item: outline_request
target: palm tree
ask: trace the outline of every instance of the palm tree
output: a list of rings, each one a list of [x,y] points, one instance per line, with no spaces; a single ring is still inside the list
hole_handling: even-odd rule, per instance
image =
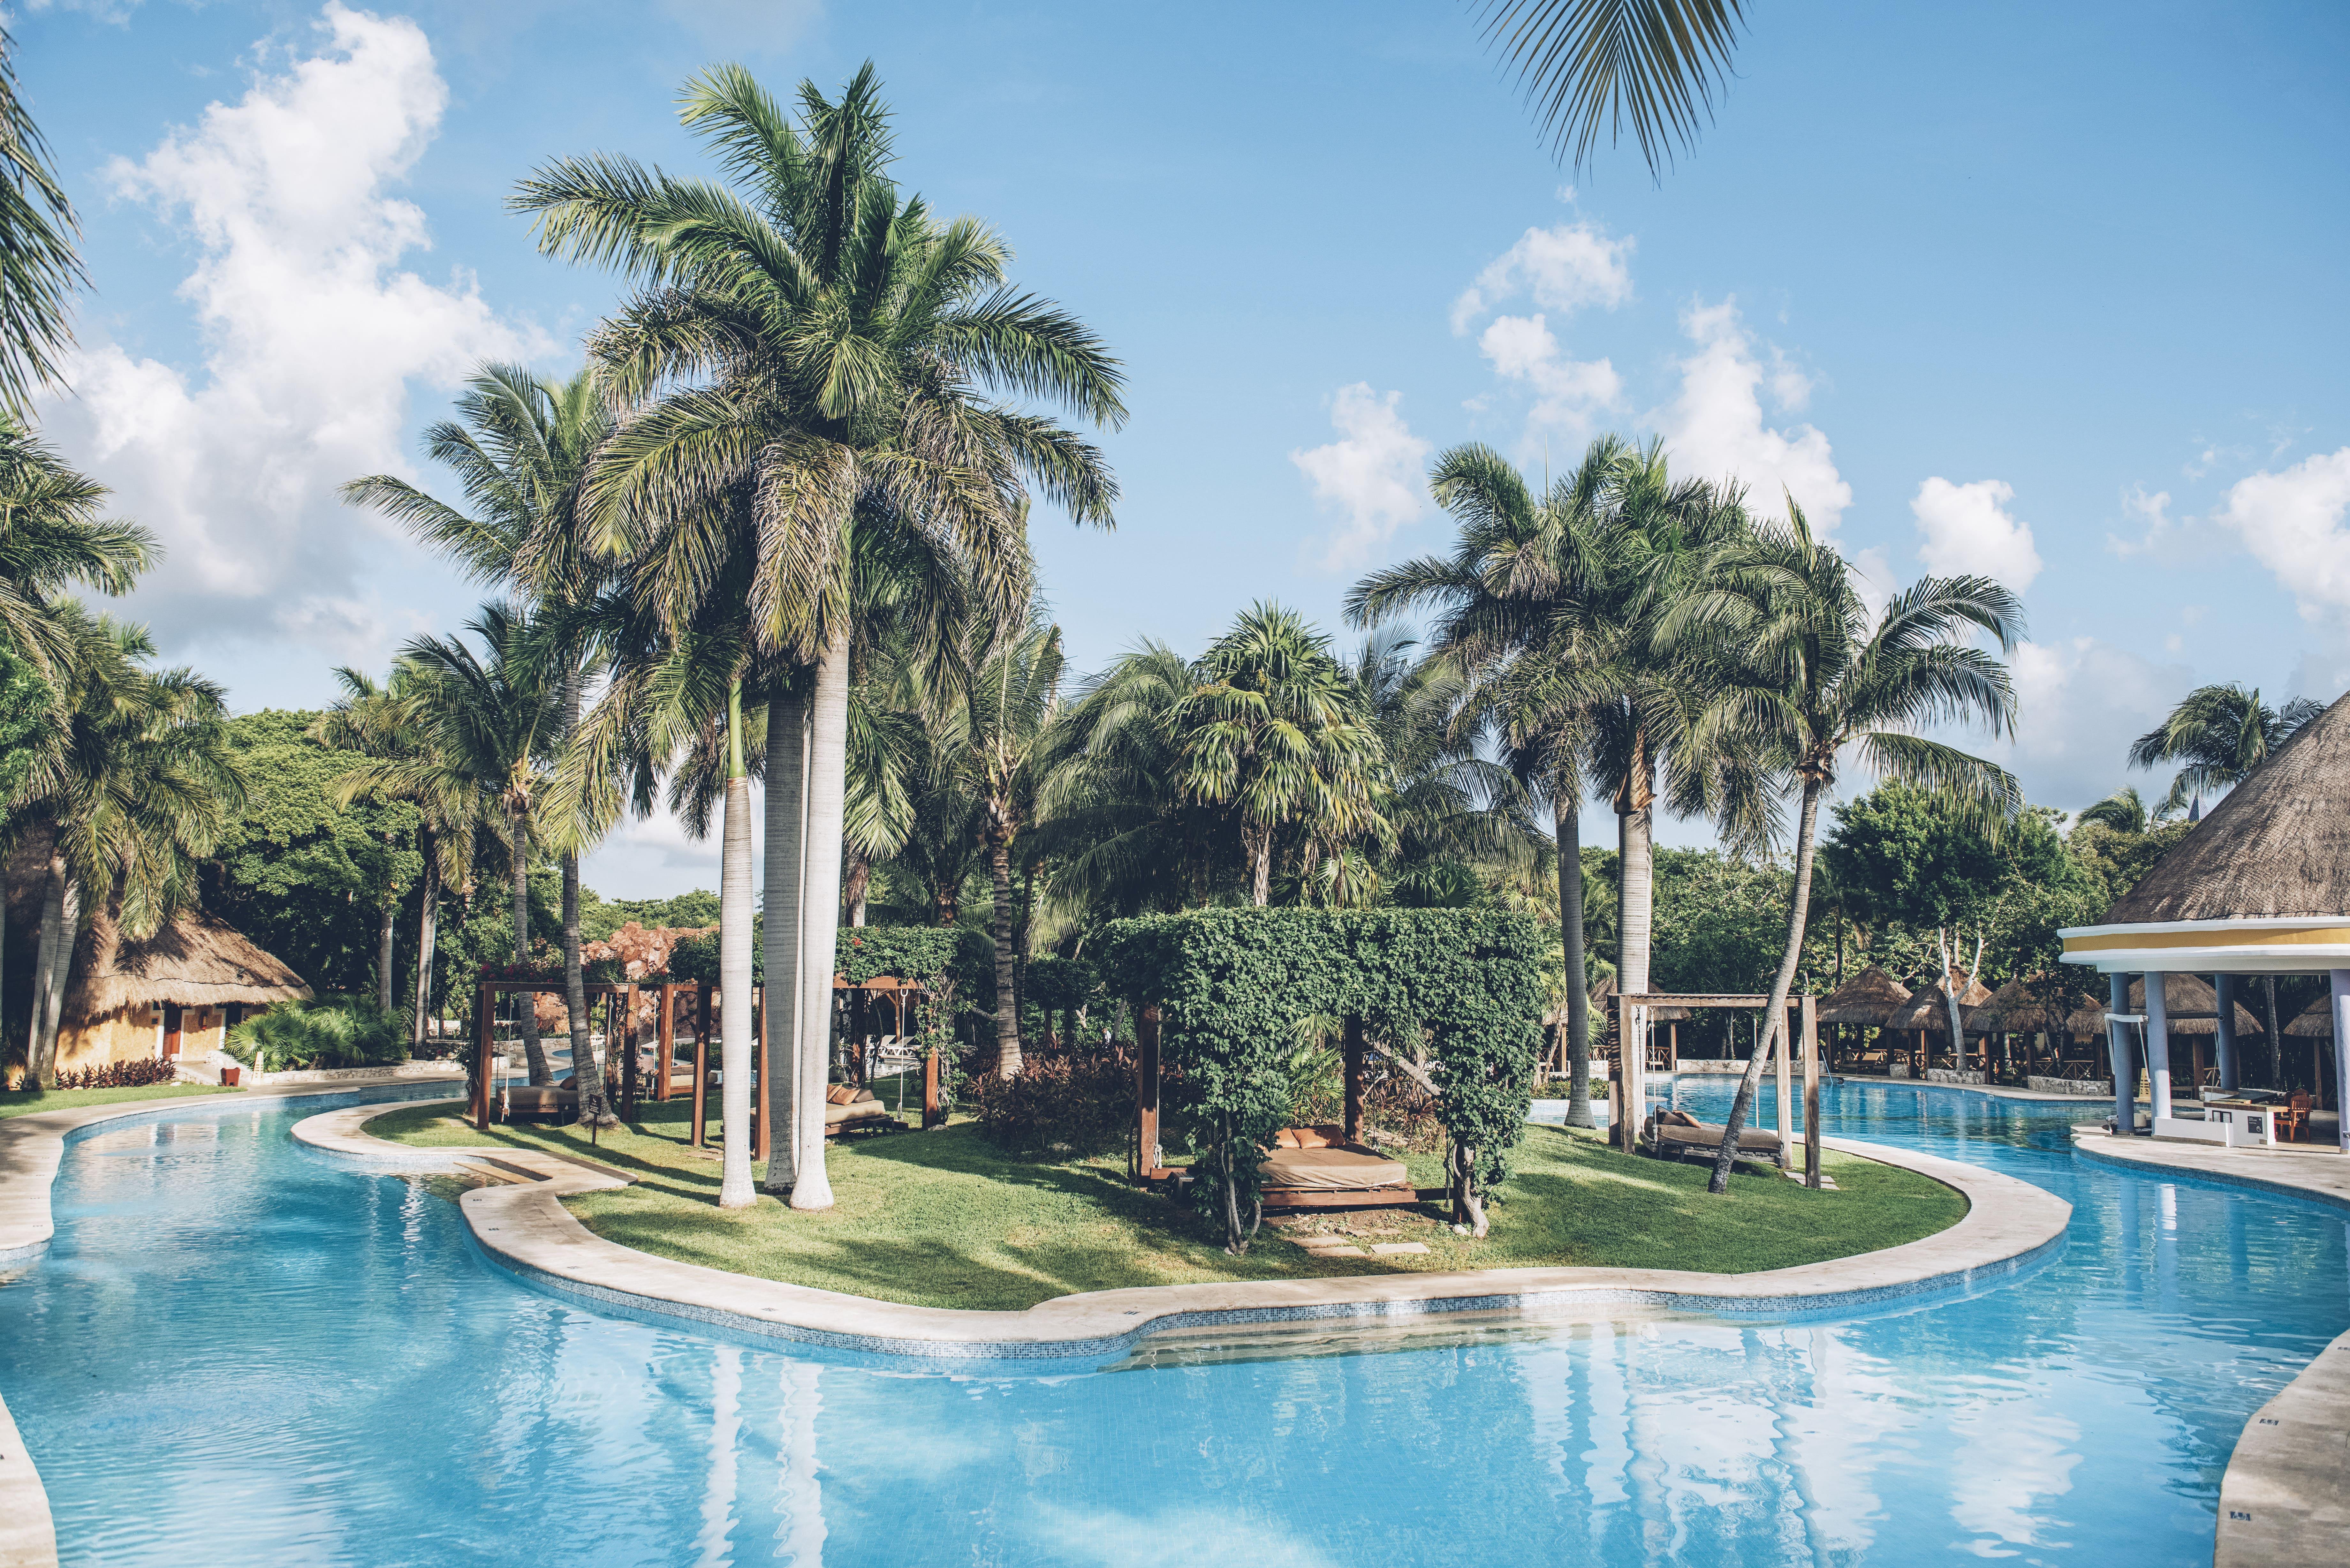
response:
[[[0,638],[45,676],[54,675],[56,661],[70,653],[80,622],[57,613],[58,597],[78,587],[114,596],[129,592],[140,574],[161,558],[151,534],[133,523],[104,520],[99,513],[109,491],[72,469],[13,415],[0,412]],[[0,232],[5,232],[7,202],[22,198],[0,179]],[[5,84],[0,81],[0,164],[5,161]],[[0,396],[7,386],[5,351],[0,353]],[[0,259],[0,295],[6,291],[7,260]]]
[[[309,737],[330,749],[381,757],[413,749],[418,743],[408,706],[361,672],[340,666],[333,673],[341,693],[309,728]],[[377,1003],[387,1015],[392,1007],[396,918],[400,900],[395,834],[389,826],[384,830],[385,876],[379,921]]]
[[[589,465],[612,426],[598,369],[590,364],[565,381],[544,380],[520,366],[491,364],[474,373],[458,401],[459,421],[436,422],[426,433],[427,452],[456,474],[472,512],[449,506],[395,476],[378,473],[345,484],[344,500],[380,510],[451,558],[479,583],[526,592],[536,607],[533,636],[522,646],[548,668],[534,683],[556,691],[561,725],[551,744],[567,746],[578,726],[585,691],[597,672],[592,628],[601,623],[598,602],[614,577],[610,562],[592,547],[580,506]],[[605,1091],[604,1052],[595,1049],[589,1030],[581,951],[579,858],[586,840],[576,815],[556,813],[541,824],[559,863],[564,981],[572,1062],[595,1070],[579,1072],[579,1119],[613,1123]]]
[[[119,625],[67,605],[55,612],[67,647],[57,659],[57,720],[34,758],[19,807],[48,830],[50,841],[26,1059],[29,1080],[53,1088],[58,1030],[84,900],[93,891],[109,905],[127,936],[150,936],[193,893],[197,867],[244,805],[244,783],[228,743],[222,690],[183,669],[152,672],[143,665],[155,649],[144,628]]]
[[[1564,160],[1571,145],[1575,167],[1586,164],[1603,124],[1613,146],[1627,121],[1653,177],[1677,147],[1693,147],[1701,121],[1712,119],[1713,96],[1728,76],[1742,15],[1742,0],[1486,0],[1482,11],[1486,38],[1518,67],[1520,79],[1545,132],[1554,138],[1554,155]]]
[[[1701,742],[1732,742],[1769,758],[1799,789],[1789,933],[1765,1011],[1766,1025],[1734,1097],[1708,1190],[1725,1192],[1742,1127],[1771,1047],[1786,1028],[1786,1007],[1805,934],[1820,801],[1835,788],[1847,751],[1877,775],[1926,790],[1989,831],[2021,809],[2021,790],[2004,769],[1915,732],[1938,724],[1981,722],[1995,734],[2013,732],[2014,695],[2005,665],[1967,639],[1981,630],[2009,652],[2022,629],[2022,606],[2009,590],[1987,576],[1925,577],[1896,595],[1872,627],[1849,566],[1835,550],[1813,538],[1801,510],[1792,504],[1786,526],[1766,524],[1720,552],[1705,582],[1677,603],[1660,628],[1661,640],[1712,667],[1716,694],[1696,725]]]
[[[2130,766],[2149,769],[2169,762],[2183,763],[2159,811],[2167,815],[2189,808],[2189,799],[2232,789],[2324,709],[2323,703],[2298,698],[2273,711],[2264,704],[2258,690],[2231,682],[2197,688],[2181,700],[2161,725],[2133,742],[2127,758]]]
[[[616,157],[563,161],[525,180],[513,204],[535,215],[545,253],[622,266],[642,287],[593,345],[631,413],[598,472],[594,499],[606,547],[647,560],[651,591],[680,626],[699,613],[724,561],[746,560],[751,618],[729,679],[768,680],[769,984],[785,988],[767,1011],[794,1041],[789,1155],[794,1208],[829,1206],[821,1147],[822,1021],[828,1017],[844,811],[855,535],[865,530],[910,535],[959,566],[999,609],[1025,600],[1024,478],[1083,523],[1107,524],[1115,489],[1097,452],[1057,423],[993,400],[990,391],[1055,400],[1099,423],[1121,422],[1118,368],[1094,336],[1063,311],[1008,286],[1003,242],[974,220],[941,224],[883,177],[892,153],[876,78],[867,66],[834,101],[803,83],[796,123],[739,67],[720,67],[687,86],[681,119],[720,155],[732,184],[680,180]],[[722,931],[722,975],[749,986],[747,820],[721,871],[739,888]],[[725,1037],[729,1091],[747,1075],[751,1043],[730,1009]],[[732,1159],[732,1136],[722,1206],[751,1201],[748,1159]],[[729,774],[728,812],[748,811],[747,766]]]
[[[1325,843],[1387,834],[1385,759],[1354,687],[1330,649],[1329,639],[1284,607],[1259,601],[1243,613],[1201,659],[1200,683],[1177,704],[1169,717],[1182,739],[1181,786],[1202,803],[1236,806],[1252,901],[1260,908],[1268,904],[1275,835],[1295,822]]]
[[[22,418],[35,389],[61,384],[57,359],[73,343],[68,317],[70,296],[88,281],[78,255],[78,223],[54,170],[48,148],[19,92],[14,67],[15,40],[0,30],[0,403],[11,416]]]
[[[439,751],[429,701],[433,688],[412,662],[395,662],[389,681],[380,684],[348,666],[334,671],[342,693],[312,732],[326,743],[363,758],[334,783],[331,792],[343,805],[362,797],[406,802],[416,809],[422,870],[416,974],[410,1030],[411,1055],[421,1052],[432,1006],[431,979],[436,952],[438,906],[444,883],[466,884],[473,866],[475,826],[483,803],[472,779]],[[393,898],[388,894],[380,946],[380,995],[382,1007],[390,1010]]]
[[[2161,807],[2151,813],[2135,786],[2126,785],[2078,813],[2075,825],[2099,824],[2117,833],[2134,836],[2144,834],[2163,814]]]
[[[449,795],[470,793],[494,824],[507,849],[511,873],[514,963],[529,963],[528,865],[561,718],[558,693],[551,689],[548,668],[531,647],[535,629],[526,613],[506,603],[485,603],[464,628],[484,645],[480,655],[461,637],[412,639],[402,649],[401,659],[413,669],[421,727],[430,739],[422,754],[408,759],[381,759],[356,766],[345,779],[352,785],[395,793],[414,789]],[[546,1085],[552,1077],[536,1023],[535,997],[526,995],[521,1012],[525,1056],[531,1083]],[[602,1077],[580,1054],[572,1058],[582,1106],[604,1116]]]

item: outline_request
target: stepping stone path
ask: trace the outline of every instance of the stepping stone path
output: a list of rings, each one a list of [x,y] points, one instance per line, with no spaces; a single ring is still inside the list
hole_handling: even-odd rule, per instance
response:
[[[1369,1249],[1373,1254],[1386,1256],[1394,1255],[1426,1254],[1430,1251],[1426,1244],[1415,1241],[1376,1243]]]

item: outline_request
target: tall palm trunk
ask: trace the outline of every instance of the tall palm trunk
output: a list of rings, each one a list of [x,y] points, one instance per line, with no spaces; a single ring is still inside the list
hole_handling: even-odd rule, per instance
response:
[[[801,1011],[800,957],[802,935],[807,726],[806,701],[795,685],[778,680],[770,691],[767,709],[764,774],[764,1023],[767,1041],[764,1116],[772,1129],[765,1189],[781,1197],[794,1187],[805,1131],[796,1114],[802,1044],[798,1025]]]
[[[521,968],[530,963],[530,929],[527,881],[527,828],[522,812],[510,809],[511,840],[513,846],[512,907],[515,964]],[[552,1080],[547,1059],[537,1026],[536,992],[516,992],[529,1080],[533,1085],[546,1085]]]
[[[802,1211],[829,1209],[834,1201],[826,1168],[822,1122],[829,1065],[832,1010],[831,981],[836,968],[844,825],[849,660],[846,629],[835,634],[818,659],[810,722],[801,908],[801,1071],[796,1105],[804,1133],[790,1207]]]
[[[380,921],[378,965],[379,974],[377,1001],[380,1011],[389,1015],[392,1010],[394,996],[395,928],[398,907],[397,886],[388,874]],[[393,851],[393,836],[385,834],[388,862]]]
[[[993,934],[994,945],[997,1074],[1003,1078],[1017,1077],[1024,1064],[1012,909],[1013,897],[1008,837],[1000,831],[990,831],[987,843],[993,892]]]
[[[1648,991],[1653,906],[1652,786],[1645,758],[1628,780],[1619,803],[1618,929],[1617,995],[1641,995]],[[1645,1008],[1630,1010],[1625,1037],[1618,1041],[1621,1062],[1646,1049]],[[1636,1127],[1644,1114],[1645,1106],[1627,1104],[1620,1112]],[[1645,1056],[1639,1058],[1645,1077]]]
[[[1251,858],[1253,901],[1255,908],[1265,908],[1269,903],[1269,885],[1272,832],[1270,826],[1250,828],[1248,841]]]
[[[748,779],[743,753],[741,687],[739,677],[730,687],[721,884],[720,971],[722,1055],[723,1173],[719,1204],[722,1209],[745,1209],[755,1203],[750,1130],[753,1062],[752,847]]]
[[[26,1071],[28,1084],[43,1088],[54,1088],[56,1082],[55,1032],[50,1021],[57,1012],[61,981],[58,956],[61,946],[69,952],[71,938],[67,933],[66,898],[70,880],[63,854],[53,848],[47,865],[34,971],[34,995],[28,1021]]]
[[[1826,781],[1808,774],[1804,779],[1795,851],[1794,878],[1787,943],[1773,982],[1765,1019],[1729,1113],[1708,1186],[1710,1194],[1724,1194],[1736,1156],[1740,1131],[1759,1085],[1764,1064],[1787,1027],[1787,1002],[1805,935],[1819,802]]]
[[[419,1056],[426,1043],[432,1000],[431,980],[437,940],[437,904],[441,885],[435,843],[429,834],[423,838],[424,863],[418,943],[418,960],[411,1031],[411,1057]]]
[[[572,1063],[578,1089],[578,1121],[604,1126],[617,1125],[608,1089],[608,1059],[616,1044],[609,1027],[602,1045],[596,1044],[585,989],[579,906],[580,877],[577,852],[567,850],[561,856],[562,939],[565,993]],[[632,1029],[632,1021],[623,1021],[617,1032],[625,1034]]]
[[[868,922],[868,897],[872,867],[870,860],[861,852],[847,851],[844,889],[847,923],[853,928],[864,928]]]
[[[1567,997],[1566,1031],[1571,1075],[1566,1125],[1586,1128],[1593,1127],[1589,1107],[1589,1001],[1586,963],[1583,894],[1579,835],[1580,799],[1569,800],[1562,797],[1553,799],[1558,861],[1559,894]]]

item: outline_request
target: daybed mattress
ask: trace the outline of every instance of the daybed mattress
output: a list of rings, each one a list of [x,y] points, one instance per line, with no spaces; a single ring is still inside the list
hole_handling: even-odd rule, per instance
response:
[[[1721,1125],[1707,1125],[1695,1127],[1664,1125],[1654,1129],[1659,1142],[1707,1148],[1719,1148],[1722,1131]],[[1738,1147],[1742,1151],[1765,1152],[1776,1156],[1780,1147],[1778,1133],[1773,1130],[1747,1127],[1741,1129]]]
[[[894,1115],[887,1106],[877,1100],[868,1098],[844,1105],[826,1104],[826,1125],[830,1127],[872,1119],[889,1119]]]
[[[1267,1188],[1325,1190],[1347,1190],[1409,1185],[1409,1174],[1405,1165],[1399,1161],[1347,1147],[1330,1147],[1311,1148],[1275,1148],[1262,1163],[1259,1169]]]
[[[579,1097],[575,1088],[516,1085],[505,1089],[509,1111],[517,1114],[542,1114],[556,1111],[577,1111]]]

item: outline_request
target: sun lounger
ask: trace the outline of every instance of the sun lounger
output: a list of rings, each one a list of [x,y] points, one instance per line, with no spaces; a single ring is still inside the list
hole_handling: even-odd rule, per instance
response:
[[[893,1113],[869,1090],[841,1084],[829,1086],[827,1096],[825,1137],[841,1137],[851,1131],[896,1131],[900,1126]]]
[[[1406,1165],[1363,1146],[1344,1143],[1343,1128],[1333,1126],[1282,1129],[1260,1168],[1265,1208],[1367,1207],[1413,1203],[1418,1199]]]
[[[1643,1128],[1644,1141],[1651,1153],[1659,1157],[1681,1159],[1694,1154],[1712,1158],[1720,1149],[1724,1128],[1719,1125],[1700,1123],[1684,1112],[1668,1110],[1653,1113]],[[1746,1126],[1741,1128],[1738,1143],[1739,1157],[1777,1164],[1783,1154],[1778,1132]]]

